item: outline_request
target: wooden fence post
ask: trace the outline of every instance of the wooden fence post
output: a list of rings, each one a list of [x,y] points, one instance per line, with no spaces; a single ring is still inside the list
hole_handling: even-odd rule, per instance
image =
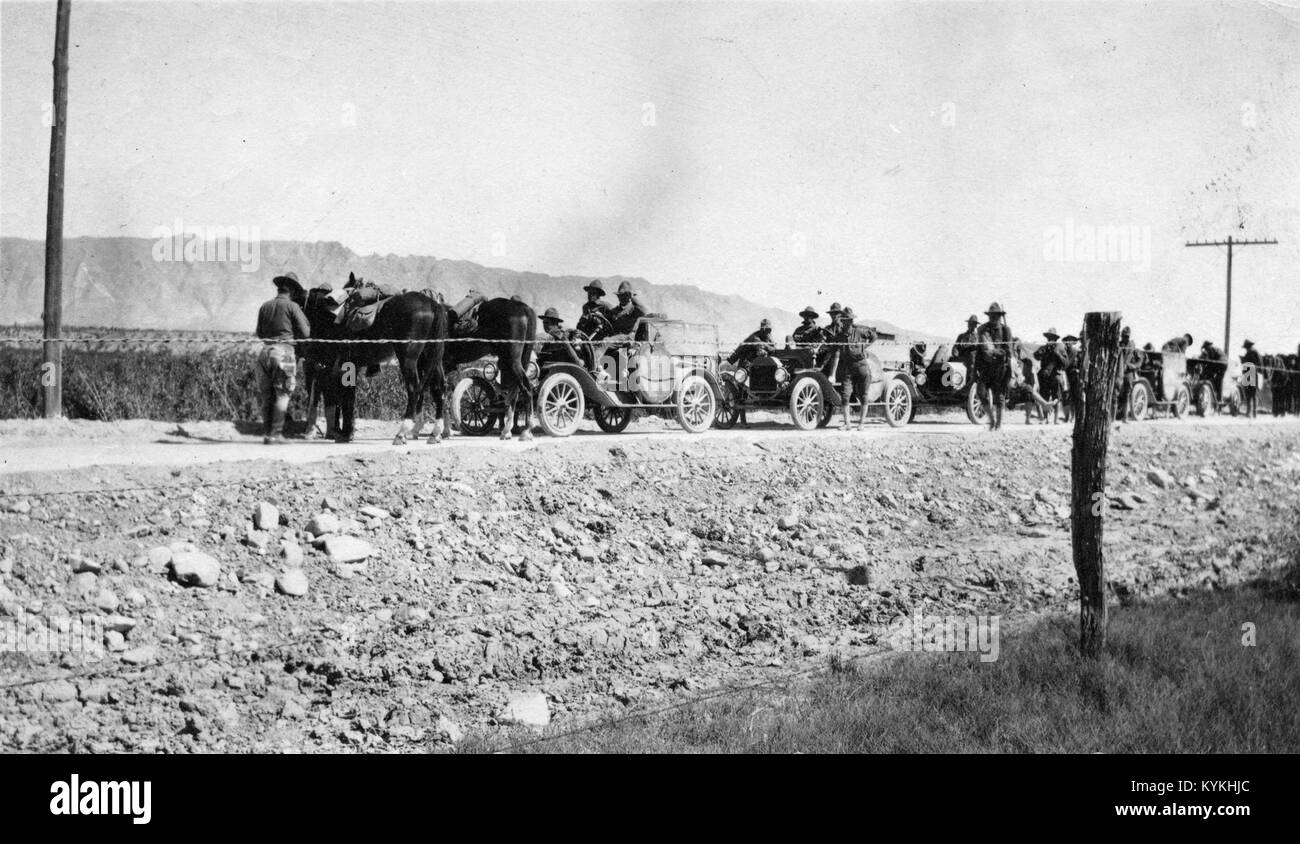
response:
[[[1115,415],[1115,385],[1121,368],[1120,353],[1121,314],[1117,312],[1094,312],[1086,314],[1081,338],[1078,411],[1075,419],[1072,454],[1072,551],[1080,592],[1080,648],[1083,656],[1096,658],[1105,646],[1107,620],[1103,544],[1103,518],[1108,504],[1105,487],[1108,440]]]

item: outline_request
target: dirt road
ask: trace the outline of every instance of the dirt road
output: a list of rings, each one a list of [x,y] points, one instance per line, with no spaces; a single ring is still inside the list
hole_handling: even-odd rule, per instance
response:
[[[390,422],[361,421],[354,443],[338,444],[320,439],[291,439],[274,446],[264,446],[258,436],[240,435],[232,423],[204,422],[178,424],[137,420],[109,423],[70,421],[0,421],[0,474],[55,471],[102,466],[188,466],[266,459],[301,465],[343,456],[381,456],[395,451],[429,449],[426,438],[398,447],[391,443],[397,426]],[[715,443],[751,443],[803,438],[813,441],[832,436],[867,441],[913,437],[982,437],[988,432],[958,416],[920,417],[908,426],[895,430],[876,419],[865,430],[844,433],[835,422],[830,429],[803,433],[778,416],[753,414],[757,421],[750,429],[713,430],[690,436],[671,423],[656,419],[641,420],[620,435],[605,435],[590,422],[573,437],[559,440],[539,435],[530,442],[502,442],[496,437],[455,436],[434,449],[470,449],[496,453],[515,453],[528,449],[563,449],[577,443],[599,441],[612,446],[623,442],[661,444],[688,440],[706,448]],[[1203,420],[1151,420],[1142,425],[1176,430],[1196,426],[1241,427],[1245,421],[1223,415]],[[1026,425],[1014,418],[1003,428],[1005,437],[1028,434],[1067,435],[1072,426]],[[1253,425],[1289,424],[1269,418],[1259,418]]]
[[[346,447],[309,443],[268,448],[194,425],[168,443],[167,426],[135,422],[113,429],[1,430],[7,467],[0,479],[0,644],[0,749],[91,751],[418,750],[446,747],[471,730],[500,736],[522,722],[580,723],[599,713],[638,711],[724,684],[784,675],[794,668],[878,647],[888,625],[906,616],[998,615],[1005,627],[1077,603],[1069,545],[1069,428],[1014,425],[995,436],[963,423],[936,422],[858,434],[771,427],[690,437],[668,428],[508,445],[489,440],[393,449],[382,425],[372,441]],[[1236,582],[1288,563],[1279,548],[1300,519],[1300,424],[1222,419],[1119,426],[1113,438],[1106,540],[1108,577],[1116,601]],[[84,620],[98,649],[49,645],[70,620]],[[44,648],[14,648],[18,635]]]

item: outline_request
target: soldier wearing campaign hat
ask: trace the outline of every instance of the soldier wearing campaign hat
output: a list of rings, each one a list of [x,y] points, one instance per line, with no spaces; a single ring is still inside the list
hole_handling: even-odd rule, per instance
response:
[[[980,398],[988,411],[990,431],[1001,429],[1003,412],[1012,377],[1012,333],[1004,318],[1006,313],[999,303],[993,302],[985,312],[989,319],[977,330],[977,345],[975,370],[977,387]]]
[[[855,396],[860,400],[859,430],[864,429],[867,412],[867,397],[872,377],[872,372],[866,349],[875,341],[877,335],[873,327],[855,325],[856,316],[851,307],[846,307],[840,312],[836,330],[831,339],[839,353],[835,381],[840,384],[844,431],[850,430],[851,414],[851,401]]]
[[[562,362],[581,364],[581,359],[572,346],[573,332],[563,328],[563,320],[555,307],[548,307],[542,316],[543,336],[537,356],[539,366],[547,363]]]
[[[606,315],[611,324],[611,341],[630,340],[638,322],[641,318],[647,316],[648,312],[637,296],[630,282],[625,280],[620,283],[617,291],[618,305],[610,309]]]
[[[1061,406],[1066,386],[1062,383],[1065,379],[1065,370],[1068,364],[1068,354],[1064,344],[1060,342],[1060,336],[1053,327],[1046,330],[1043,334],[1047,341],[1034,352],[1033,357],[1040,362],[1037,376],[1039,393],[1045,401],[1054,402],[1053,410],[1053,425],[1059,421]]]
[[[977,348],[978,330],[980,319],[973,314],[968,317],[966,330],[958,335],[952,347],[950,358],[966,365],[968,372],[973,373],[974,360]]]
[[[303,300],[305,292],[295,273],[290,271],[272,278],[278,295],[260,305],[255,332],[264,344],[258,355],[256,368],[264,426],[264,443],[281,442],[290,399],[296,385],[297,361],[296,342],[310,338],[310,325],[305,313],[296,300]]]
[[[795,344],[816,344],[824,340],[824,330],[817,325],[818,313],[810,304],[804,308],[799,314],[803,321],[792,333],[791,338]]]

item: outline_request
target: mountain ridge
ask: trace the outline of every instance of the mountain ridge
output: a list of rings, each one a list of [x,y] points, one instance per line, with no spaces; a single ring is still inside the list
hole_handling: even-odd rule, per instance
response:
[[[471,287],[490,297],[519,295],[539,312],[555,306],[572,328],[586,297],[581,288],[592,280],[592,276],[556,275],[484,266],[467,260],[418,255],[378,254],[360,255],[337,241],[260,241],[253,272],[243,272],[237,249],[224,260],[187,261],[159,239],[84,236],[64,240],[64,323],[138,329],[248,331],[254,325],[258,306],[271,295],[270,278],[292,268],[307,287],[326,282],[338,288],[352,271],[363,278],[414,290],[433,288],[454,303]],[[636,276],[612,275],[601,277],[612,301],[619,282],[630,281],[649,309],[675,319],[717,324],[723,345],[739,342],[765,318],[772,319],[778,341],[800,324],[797,315],[731,294],[719,294],[686,284],[654,283]],[[44,241],[0,236],[0,323],[40,322],[43,307]],[[928,335],[868,317],[864,321],[898,337],[922,338]]]

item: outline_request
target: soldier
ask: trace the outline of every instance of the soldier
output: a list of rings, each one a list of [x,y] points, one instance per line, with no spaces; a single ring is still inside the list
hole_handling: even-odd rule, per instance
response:
[[[1201,349],[1201,359],[1204,360],[1221,362],[1226,360],[1224,353],[1215,346],[1209,339],[1203,342]]]
[[[823,328],[817,325],[818,313],[809,304],[799,314],[803,321],[792,333],[792,339],[795,344],[815,345],[823,341]]]
[[[747,336],[728,359],[729,363],[745,366],[761,353],[770,353],[774,347],[771,336],[772,330],[772,322],[765,318],[761,320],[759,329]]]
[[[583,316],[593,312],[604,314],[610,310],[609,305],[603,301],[606,292],[601,281],[597,278],[583,288],[588,297],[581,310]]]
[[[548,363],[572,363],[582,365],[581,360],[571,345],[572,333],[563,328],[563,321],[555,307],[549,307],[542,316],[543,330],[545,337],[538,352],[537,358],[539,366]]]
[[[1120,360],[1120,375],[1115,384],[1116,407],[1122,420],[1128,421],[1132,419],[1128,407],[1128,397],[1138,369],[1144,356],[1136,347],[1131,338],[1131,328],[1125,325],[1121,331],[1119,352]]]
[[[976,377],[978,394],[988,412],[990,430],[1000,430],[1008,391],[1012,381],[1012,335],[1009,327],[1004,320],[1006,311],[995,301],[985,313],[990,318],[977,330]]]
[[[850,403],[855,394],[860,398],[861,404],[858,429],[864,429],[867,412],[867,399],[872,373],[867,356],[867,347],[876,340],[876,332],[872,327],[854,325],[855,315],[851,308],[845,307],[838,315],[838,330],[831,340],[839,346],[839,360],[835,380],[841,384],[841,394],[843,413],[843,430],[850,431],[851,410]]]
[[[958,336],[952,347],[951,358],[960,362],[967,366],[968,371],[973,371],[973,367],[977,346],[978,329],[980,322],[977,316],[973,314],[967,319],[967,329]]]
[[[1193,341],[1193,337],[1189,332],[1183,335],[1172,339],[1166,342],[1162,347],[1161,352],[1168,353],[1186,354]]]
[[[1245,413],[1248,418],[1252,419],[1256,418],[1257,410],[1257,396],[1259,379],[1263,376],[1261,358],[1250,339],[1246,339],[1243,344],[1244,353],[1240,359],[1243,365],[1242,380],[1242,394],[1245,405]]]
[[[1063,421],[1068,422],[1077,414],[1080,391],[1079,377],[1081,361],[1081,351],[1078,346],[1079,338],[1073,335],[1068,335],[1062,339],[1066,353],[1066,365],[1064,370],[1067,394],[1063,402]]]
[[[1043,399],[1053,403],[1053,415],[1052,424],[1058,424],[1063,391],[1060,383],[1060,379],[1068,362],[1064,344],[1059,341],[1059,335],[1053,327],[1043,333],[1047,341],[1034,352],[1034,358],[1039,361],[1038,382],[1038,391]]]
[[[647,311],[637,297],[630,283],[625,280],[620,283],[617,293],[619,305],[610,310],[607,315],[611,323],[611,335],[609,339],[616,342],[630,340],[637,324],[638,320],[647,315]]]
[[[304,291],[294,272],[287,272],[272,279],[278,294],[260,307],[256,325],[256,334],[264,343],[257,359],[257,374],[264,425],[264,444],[283,442],[283,432],[290,399],[296,385],[296,342],[310,337],[310,325],[303,309],[292,299],[304,297]]]

